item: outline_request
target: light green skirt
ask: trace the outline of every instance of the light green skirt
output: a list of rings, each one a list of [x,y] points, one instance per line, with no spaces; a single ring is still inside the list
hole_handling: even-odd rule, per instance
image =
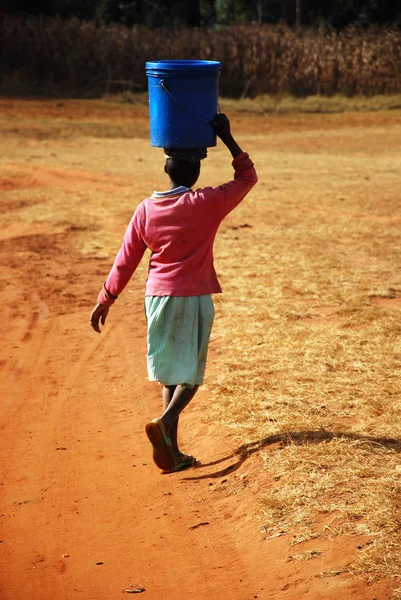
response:
[[[145,308],[148,332],[148,353],[147,358],[148,376],[150,381],[158,381],[165,385],[175,385],[182,384],[190,387],[203,384],[209,340],[214,318],[214,307],[211,295],[185,297],[181,296],[145,296]]]

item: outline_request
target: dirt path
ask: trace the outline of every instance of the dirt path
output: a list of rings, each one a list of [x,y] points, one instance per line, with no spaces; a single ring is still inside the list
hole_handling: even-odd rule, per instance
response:
[[[115,307],[101,336],[92,333],[88,323],[97,283],[106,273],[110,261],[81,256],[76,249],[76,235],[82,244],[91,241],[94,231],[44,219],[36,223],[11,219],[0,230],[2,324],[1,385],[3,389],[0,444],[1,466],[0,600],[73,600],[113,600],[132,584],[145,587],[142,597],[152,600],[198,600],[297,599],[336,600],[339,594],[345,599],[382,600],[390,598],[390,585],[386,582],[371,584],[350,575],[346,568],[362,540],[343,536],[341,551],[327,538],[318,542],[323,556],[312,561],[295,560],[288,536],[265,539],[257,516],[260,491],[270,483],[265,473],[258,474],[262,463],[257,452],[241,454],[218,426],[207,425],[201,418],[204,405],[213,398],[202,390],[182,418],[182,448],[200,459],[198,467],[175,475],[161,476],[151,459],[151,449],[144,432],[144,424],[160,412],[159,388],[146,380],[145,349],[146,345],[142,282],[138,280]],[[15,189],[16,181],[28,187],[55,185],[83,190],[95,183],[90,171],[80,180],[53,170],[51,182],[43,167],[21,163],[3,161],[2,190]],[[125,218],[105,219],[108,232],[120,230]],[[302,552],[313,551],[312,542],[302,546]],[[121,195],[122,183],[113,193]],[[320,576],[333,570],[334,577]],[[113,191],[113,182],[103,192]],[[53,202],[50,188],[47,203]]]
[[[119,598],[129,584],[142,585],[147,598],[176,600],[205,598],[242,600],[254,598],[297,598],[307,593],[308,597],[319,598],[325,587],[324,599],[335,598],[339,587],[352,598],[359,580],[343,578],[316,580],[316,569],[324,570],[324,563],[308,567],[288,561],[288,539],[264,540],[254,516],[255,505],[252,491],[227,495],[227,480],[233,485],[241,477],[254,481],[258,466],[258,456],[252,456],[247,464],[233,454],[233,448],[217,428],[210,428],[199,421],[196,401],[184,417],[183,440],[185,449],[196,452],[202,461],[198,467],[178,475],[161,476],[152,463],[149,444],[143,432],[144,424],[159,411],[158,390],[146,380],[144,323],[139,289],[128,320],[122,321],[125,306],[115,307],[115,314],[100,336],[93,336],[81,311],[57,317],[47,317],[45,299],[38,294],[31,314],[24,316],[12,332],[13,349],[8,360],[10,385],[2,421],[1,454],[3,458],[2,491],[3,506],[1,551],[7,575],[2,577],[1,600],[19,600],[23,598],[70,600],[75,597],[94,600]],[[326,564],[334,559],[326,550]],[[351,539],[346,557],[355,544]]]
[[[8,576],[2,582],[2,598],[72,598],[78,591],[87,599],[120,597],[122,589],[132,583],[142,583],[149,598],[218,597],[225,593],[227,568],[237,580],[243,579],[243,590],[248,598],[257,593],[257,583],[248,576],[248,568],[236,546],[235,536],[222,527],[222,516],[208,501],[210,481],[196,478],[217,469],[206,463],[222,460],[222,465],[230,466],[231,451],[201,444],[197,451],[206,454],[204,467],[176,476],[161,476],[152,463],[150,448],[142,428],[151,416],[158,414],[159,400],[156,389],[146,382],[144,324],[139,300],[134,303],[131,319],[122,326],[111,322],[101,336],[93,336],[81,312],[54,318],[45,318],[45,302],[39,295],[32,313],[12,333],[15,355],[8,358],[10,382],[1,440],[4,461],[3,498],[8,511],[3,515],[2,548],[6,560]],[[196,442],[197,429],[188,441]],[[123,309],[116,308],[116,320]],[[125,372],[132,364],[132,373]]]
[[[202,454],[202,466],[175,476],[161,476],[152,463],[150,448],[142,427],[159,409],[158,389],[146,382],[144,323],[139,299],[135,301],[129,323],[117,324],[124,308],[115,308],[115,318],[100,336],[93,335],[80,311],[67,316],[46,317],[46,304],[38,292],[34,309],[12,330],[13,350],[8,358],[10,387],[2,423],[1,454],[5,457],[2,481],[4,506],[2,537],[3,564],[7,564],[7,577],[2,580],[2,598],[8,600],[26,597],[71,599],[77,593],[88,599],[117,598],[130,583],[143,585],[149,598],[223,598],[228,584],[237,590],[231,597],[252,598],[259,594],[264,582],[255,575],[238,537],[238,528],[231,525],[233,502],[213,492],[213,487],[224,479],[222,472],[236,462],[229,447],[222,441],[217,431],[207,439],[199,439],[207,433],[205,426],[197,425],[196,412],[186,416],[186,446]],[[256,528],[252,524],[248,529],[255,534]],[[132,373],[125,371],[132,364]]]

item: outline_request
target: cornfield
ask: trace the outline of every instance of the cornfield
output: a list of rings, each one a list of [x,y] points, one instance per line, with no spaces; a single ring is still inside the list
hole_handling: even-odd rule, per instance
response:
[[[4,15],[0,17],[0,87],[11,82],[28,84],[37,88],[76,94],[100,94],[128,89],[134,91],[146,91],[145,60],[165,59],[216,59],[222,61],[221,94],[228,96],[239,96],[245,92],[252,96],[264,94],[275,95],[290,94],[296,96],[343,94],[347,96],[401,93],[401,31],[395,27],[364,29],[352,26],[341,32],[324,29],[303,29],[298,31],[282,24],[273,26],[261,25],[234,26],[218,29],[167,29],[149,30],[140,26],[130,28],[117,24],[108,25],[98,22],[82,22],[76,19],[71,20],[12,17]]]

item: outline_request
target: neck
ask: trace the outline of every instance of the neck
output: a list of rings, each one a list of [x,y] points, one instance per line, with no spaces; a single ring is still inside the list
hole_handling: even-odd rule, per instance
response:
[[[189,187],[184,184],[175,182],[172,180],[170,180],[170,188],[169,188],[170,190],[174,189],[183,185],[185,185],[185,187]]]

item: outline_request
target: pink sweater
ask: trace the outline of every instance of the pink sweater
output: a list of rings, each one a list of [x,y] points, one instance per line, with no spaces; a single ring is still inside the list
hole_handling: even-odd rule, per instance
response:
[[[109,307],[125,287],[136,269],[147,247],[151,250],[146,285],[146,296],[191,296],[222,292],[213,264],[213,247],[214,239],[220,224],[227,214],[237,206],[258,180],[252,162],[247,153],[242,153],[233,160],[234,180],[215,188],[209,187],[193,191],[187,188],[181,188],[147,198],[138,206],[128,226],[122,244],[106,282],[97,301]]]

